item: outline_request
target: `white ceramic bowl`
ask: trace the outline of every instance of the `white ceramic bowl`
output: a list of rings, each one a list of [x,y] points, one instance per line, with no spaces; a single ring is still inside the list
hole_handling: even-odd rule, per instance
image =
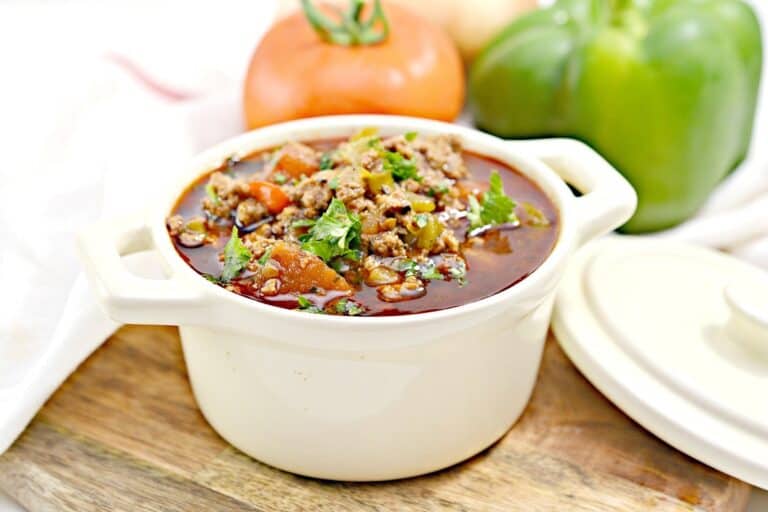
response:
[[[452,124],[402,117],[360,115],[314,118],[266,127],[231,139],[198,156],[146,214],[104,221],[81,232],[79,244],[84,265],[102,303],[112,318],[127,323],[178,325],[191,384],[201,410],[214,429],[240,450],[270,465],[307,476],[350,481],[384,480],[412,476],[444,468],[474,455],[500,438],[518,418],[529,399],[538,370],[556,287],[571,253],[581,244],[624,223],[633,213],[637,199],[631,186],[595,152],[579,142],[565,139],[508,141]],[[453,133],[459,135],[467,149],[506,162],[539,184],[560,211],[560,233],[554,249],[542,265],[523,281],[489,298],[446,310],[405,316],[357,318],[314,315],[268,306],[227,291],[201,277],[179,257],[165,228],[165,218],[186,186],[233,155],[244,155],[292,140],[309,140],[347,136],[367,126],[377,126],[384,135],[412,131],[424,134]],[[152,281],[127,272],[120,259],[124,254],[151,249],[159,252],[169,279]],[[564,179],[584,194],[576,199]]]

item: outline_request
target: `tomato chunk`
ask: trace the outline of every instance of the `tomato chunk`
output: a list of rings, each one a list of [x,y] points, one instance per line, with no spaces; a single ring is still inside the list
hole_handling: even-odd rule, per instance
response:
[[[261,203],[265,205],[271,214],[276,214],[282,211],[285,207],[291,203],[289,198],[278,185],[263,181],[255,181],[250,183],[250,192],[251,196]]]
[[[279,240],[273,247],[270,255],[271,259],[276,261],[280,266],[281,293],[312,293],[317,289],[322,289],[328,291],[351,291],[351,287],[347,281],[318,257]]]
[[[281,173],[291,178],[296,179],[313,174],[319,170],[319,160],[315,151],[308,146],[298,143],[287,143],[280,151],[280,155],[275,167],[275,173]]]

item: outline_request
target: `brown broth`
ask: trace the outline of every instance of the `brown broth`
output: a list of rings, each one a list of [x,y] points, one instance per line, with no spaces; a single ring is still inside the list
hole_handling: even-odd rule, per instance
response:
[[[366,316],[388,316],[420,313],[445,309],[476,301],[496,294],[521,281],[542,264],[554,247],[559,232],[559,216],[554,204],[538,186],[515,170],[496,160],[469,152],[464,152],[463,157],[471,173],[470,181],[487,182],[492,169],[498,169],[504,183],[505,192],[518,203],[517,214],[524,220],[526,213],[520,205],[526,202],[533,204],[549,219],[551,225],[535,227],[523,223],[516,229],[493,232],[485,236],[484,249],[471,248],[465,244],[463,254],[467,263],[467,284],[461,288],[455,281],[427,281],[427,294],[417,299],[394,303],[386,302],[379,299],[375,288],[364,285],[353,294],[355,300],[366,307]],[[231,226],[226,225],[221,228],[217,243],[195,248],[187,248],[174,241],[177,250],[182,258],[199,273],[219,276],[222,266],[217,256],[226,242]],[[204,187],[209,177],[209,173],[190,185],[178,201],[173,211],[186,218],[202,215],[201,201],[205,194]],[[231,165],[231,171],[237,176],[250,176],[262,170],[264,162],[260,152]],[[283,295],[268,298],[248,296],[246,285],[237,290],[252,299],[279,307],[293,309],[297,306],[295,297]],[[338,141],[318,141],[307,144],[321,150],[326,150],[336,145]],[[465,220],[462,229],[456,229],[457,238],[464,240],[467,223]],[[324,298],[307,295],[321,303]]]

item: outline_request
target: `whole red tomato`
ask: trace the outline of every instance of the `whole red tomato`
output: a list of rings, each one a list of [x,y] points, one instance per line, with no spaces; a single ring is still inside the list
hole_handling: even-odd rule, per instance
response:
[[[394,4],[382,4],[377,0],[371,9],[363,6],[363,0],[353,0],[345,22],[331,20],[332,10],[327,6],[317,8],[307,0],[303,0],[304,9],[278,22],[266,35],[253,55],[244,85],[244,107],[247,126],[253,128],[286,120],[330,114],[375,113],[407,115],[445,120],[454,120],[462,109],[465,93],[463,70],[460,56],[452,41],[438,26],[402,7]]]

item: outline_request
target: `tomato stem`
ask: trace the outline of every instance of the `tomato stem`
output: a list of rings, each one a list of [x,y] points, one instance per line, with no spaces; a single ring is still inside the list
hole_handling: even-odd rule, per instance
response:
[[[374,0],[372,11],[367,20],[362,20],[362,14],[365,4],[365,0],[350,0],[350,5],[348,11],[339,13],[341,18],[340,22],[336,23],[330,19],[317,8],[311,0],[301,0],[303,10],[309,23],[322,39],[330,43],[345,46],[370,45],[383,41],[389,35],[389,25],[380,0]]]

